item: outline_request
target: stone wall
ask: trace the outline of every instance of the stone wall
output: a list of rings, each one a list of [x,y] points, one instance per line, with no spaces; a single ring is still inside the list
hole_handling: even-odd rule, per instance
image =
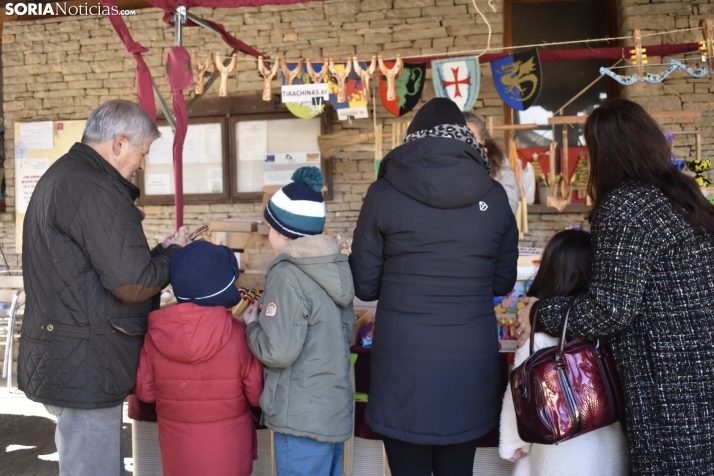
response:
[[[237,9],[193,9],[192,14],[221,22],[234,35],[262,52],[275,56],[345,59],[353,54],[365,58],[378,53],[386,57],[423,55],[473,50],[487,43],[488,27],[475,11],[472,0],[346,0],[333,2]],[[126,52],[107,19],[84,17],[5,23],[3,35],[3,105],[7,130],[6,142],[9,212],[14,209],[14,167],[13,126],[18,121],[85,119],[94,108],[109,98],[136,100],[134,81],[135,61]],[[367,144],[344,150],[333,158],[334,199],[328,203],[328,229],[344,236],[351,236],[364,195],[373,178],[373,145]],[[702,108],[706,117],[697,122],[704,134],[705,155],[714,147],[711,122],[711,80],[695,80],[677,72],[661,85],[640,84],[623,89],[622,95],[642,103],[649,110]],[[643,32],[697,26],[699,18],[713,15],[714,0],[617,0],[622,32],[630,32],[633,27],[644,28]],[[174,42],[173,29],[163,23],[159,10],[145,9],[125,19],[134,39],[150,49],[144,56],[165,98],[170,96],[163,77],[163,58]],[[219,203],[185,206],[185,222],[192,227],[216,218],[260,216],[260,203]],[[541,247],[553,232],[575,223],[583,223],[583,214],[531,215],[531,231],[522,244]],[[481,90],[474,111],[483,116],[494,116],[496,124],[502,123],[503,109],[487,67],[481,67]],[[173,206],[146,206],[145,229],[150,242],[155,242],[173,228]],[[253,94],[263,88],[252,59],[241,57],[237,67],[239,79],[230,81],[229,94]],[[184,29],[184,47],[202,52],[213,51],[227,53],[231,50],[211,33],[199,28]],[[491,47],[502,46],[503,36],[502,0],[492,1],[498,11],[492,13],[484,1],[477,1],[492,26]],[[332,132],[372,132],[373,118],[341,123],[330,108]],[[645,43],[697,41],[701,33],[694,31],[685,34],[645,39]],[[14,223],[0,223],[0,243],[14,243]],[[387,132],[395,119],[377,102],[377,122],[384,124]],[[693,140],[677,139],[675,153],[691,156]],[[421,104],[434,97],[430,69]],[[7,257],[15,265],[19,257],[4,245]],[[673,129],[689,126],[681,121],[662,124]],[[216,86],[206,96],[216,96]],[[400,120],[411,120],[414,111]]]

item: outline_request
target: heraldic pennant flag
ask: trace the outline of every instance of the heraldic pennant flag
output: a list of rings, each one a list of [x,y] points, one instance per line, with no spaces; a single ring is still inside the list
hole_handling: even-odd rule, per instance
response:
[[[534,49],[511,55],[491,63],[493,78],[497,91],[504,102],[513,109],[522,111],[527,109],[535,103],[541,89],[542,80],[540,63],[537,50]]]
[[[448,98],[455,102],[462,111],[470,110],[473,106],[478,96],[480,84],[480,72],[478,58],[474,56],[453,58],[432,61],[432,72],[436,96]]]

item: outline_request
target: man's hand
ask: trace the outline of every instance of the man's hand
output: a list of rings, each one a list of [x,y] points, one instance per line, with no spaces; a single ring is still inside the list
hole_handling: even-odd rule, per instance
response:
[[[259,301],[256,301],[249,305],[244,312],[242,318],[246,325],[247,325],[257,320],[259,311]]]
[[[165,248],[173,244],[178,246],[183,247],[188,244],[188,240],[186,236],[185,227],[180,227],[177,233],[170,233],[166,236],[162,242],[162,246]]]

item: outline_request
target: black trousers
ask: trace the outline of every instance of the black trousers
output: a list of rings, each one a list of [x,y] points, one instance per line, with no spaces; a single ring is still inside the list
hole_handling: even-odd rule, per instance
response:
[[[447,445],[419,445],[385,437],[383,440],[392,476],[431,476],[433,471],[433,476],[472,476],[475,455],[477,447],[477,439],[462,443]]]

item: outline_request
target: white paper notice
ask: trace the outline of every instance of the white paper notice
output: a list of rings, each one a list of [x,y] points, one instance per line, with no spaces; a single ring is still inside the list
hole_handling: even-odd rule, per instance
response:
[[[264,185],[281,185],[290,183],[293,172],[301,167],[310,165],[319,167],[320,163],[320,152],[307,153],[303,152],[296,152],[294,153],[268,154],[264,163]]]
[[[174,134],[169,126],[159,126],[159,130],[161,134],[160,138],[155,140],[151,145],[149,153],[146,158],[147,165],[169,164],[173,164],[173,144]]]
[[[281,88],[282,103],[300,102],[307,101],[309,104],[313,98],[323,98],[326,102],[329,98],[328,83],[321,83],[317,84],[284,85]]]
[[[267,121],[247,121],[238,123],[238,157],[239,161],[248,161],[255,160],[264,161],[267,151]]]
[[[49,158],[35,158],[29,159],[16,160],[17,207],[17,211],[22,214],[26,213],[30,199],[38,181],[49,167]]]
[[[263,184],[264,171],[263,168],[263,161],[238,161],[238,192],[257,192],[261,191]]]
[[[46,150],[54,148],[53,137],[53,121],[42,121],[44,122],[22,123],[20,125],[20,140],[27,150]]]
[[[209,193],[223,193],[223,172],[221,168],[214,168],[216,167],[208,169],[208,187]]]
[[[172,191],[171,174],[150,174],[148,173],[144,175],[144,187],[146,195],[169,195],[173,193]]]
[[[338,115],[338,120],[347,120],[351,117],[353,119],[361,119],[369,117],[368,110],[366,106],[362,106],[358,107],[344,108],[337,109]]]
[[[25,159],[27,151],[26,150],[21,142],[15,142],[15,159],[18,160]]]

